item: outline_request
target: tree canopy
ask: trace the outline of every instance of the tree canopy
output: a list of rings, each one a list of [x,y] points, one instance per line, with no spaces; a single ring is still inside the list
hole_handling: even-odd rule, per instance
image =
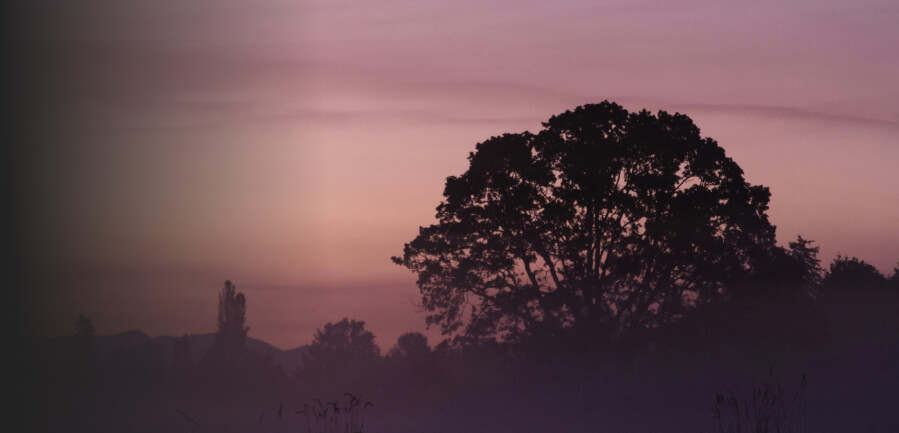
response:
[[[863,260],[853,257],[845,257],[838,254],[834,261],[831,263],[828,271],[821,282],[822,289],[825,293],[834,292],[849,291],[857,293],[861,293],[868,291],[885,289],[888,287],[889,281],[877,268]]]
[[[746,279],[755,262],[768,259],[775,250],[775,231],[766,214],[770,196],[767,188],[747,183],[740,168],[713,139],[703,137],[691,118],[678,113],[629,112],[613,102],[583,105],[550,118],[539,133],[511,133],[493,137],[477,145],[465,174],[447,177],[442,202],[437,208],[437,223],[423,228],[394,261],[416,273],[429,324],[438,325],[445,334],[470,339],[512,338],[543,333],[582,332],[593,338],[615,338],[630,330],[650,328],[674,321],[696,306],[727,297],[729,288]]]
[[[392,358],[413,359],[420,359],[426,357],[431,353],[431,349],[428,344],[426,335],[416,332],[408,332],[398,337],[396,345],[388,351],[388,357]]]
[[[308,353],[303,356],[303,371],[318,373],[327,371],[358,372],[373,364],[380,357],[380,350],[376,344],[374,335],[365,329],[365,322],[345,318],[335,323],[327,323],[323,328],[316,330],[313,342],[309,345]]]

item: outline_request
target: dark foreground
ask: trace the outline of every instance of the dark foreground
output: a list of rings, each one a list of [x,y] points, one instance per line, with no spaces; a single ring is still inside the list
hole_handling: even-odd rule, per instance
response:
[[[335,400],[345,407],[348,403],[347,391],[373,403],[371,407],[355,407],[356,421],[364,432],[690,432],[736,431],[733,413],[713,414],[717,392],[730,399],[729,391],[739,401],[743,431],[755,431],[751,424],[766,413],[753,412],[753,395],[758,403],[761,384],[769,386],[769,401],[781,386],[783,403],[774,403],[767,411],[772,432],[780,419],[782,432],[899,432],[899,329],[895,304],[843,310],[825,341],[805,344],[779,343],[729,345],[700,350],[671,349],[609,352],[583,356],[546,353],[541,359],[503,355],[492,349],[470,350],[461,354],[380,364],[361,372],[325,373],[305,376],[274,370],[252,376],[250,383],[239,376],[212,379],[196,369],[190,374],[156,371],[149,362],[143,371],[131,365],[130,370],[93,372],[90,379],[61,374],[72,366],[35,363],[29,391],[30,413],[25,416],[35,431],[134,432],[277,432],[344,431],[344,427],[329,430],[307,425],[307,415],[297,412],[320,399],[324,407]],[[745,410],[754,413],[743,419]]]

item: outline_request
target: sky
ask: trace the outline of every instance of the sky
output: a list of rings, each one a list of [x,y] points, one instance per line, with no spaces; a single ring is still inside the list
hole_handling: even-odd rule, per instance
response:
[[[583,104],[612,100],[632,111],[644,109],[686,113],[744,169],[748,182],[769,186],[773,195],[769,214],[782,244],[801,236],[817,241],[825,267],[838,253],[860,257],[889,274],[899,259],[899,31],[899,5],[894,1],[557,1],[553,2],[358,0],[307,1],[167,0],[148,2],[39,0],[22,6],[20,72],[28,75],[19,87],[26,134],[17,181],[28,194],[16,211],[29,222],[21,228],[31,332],[42,335],[70,334],[77,314],[88,314],[101,335],[139,328],[154,336],[214,331],[218,292],[228,278],[247,296],[249,334],[286,349],[310,342],[316,328],[345,317],[364,320],[385,352],[402,332],[425,330],[414,274],[390,262],[421,226],[432,223],[446,177],[466,171],[468,154],[479,141],[507,132],[536,131],[550,116]]]

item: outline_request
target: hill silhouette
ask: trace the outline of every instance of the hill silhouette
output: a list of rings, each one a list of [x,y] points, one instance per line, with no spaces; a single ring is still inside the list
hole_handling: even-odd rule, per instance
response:
[[[94,340],[98,357],[105,358],[119,350],[128,350],[154,343],[161,352],[166,364],[172,363],[175,341],[182,337],[172,336],[162,336],[152,337],[140,330],[131,330],[116,334],[95,336]],[[264,355],[270,355],[274,363],[286,371],[291,371],[301,365],[303,361],[303,355],[308,352],[308,346],[301,346],[287,350],[283,350],[265,341],[254,338],[248,338],[246,344],[248,350]],[[58,355],[64,359],[69,359],[75,357],[76,334],[53,338],[43,337],[33,337],[33,343],[35,347],[42,348]],[[213,333],[187,335],[191,360],[196,364],[202,359],[214,342],[215,337]]]

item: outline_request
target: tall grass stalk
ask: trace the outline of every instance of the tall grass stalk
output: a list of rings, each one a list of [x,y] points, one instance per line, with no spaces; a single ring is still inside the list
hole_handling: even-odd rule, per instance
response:
[[[786,391],[778,378],[774,377],[774,367],[769,370],[768,380],[752,381],[751,396],[740,398],[732,391],[715,393],[715,402],[712,408],[720,433],[807,433],[807,422],[806,409],[804,401],[807,378],[803,374],[798,388],[792,394]]]
[[[365,411],[373,406],[370,401],[363,402],[360,396],[348,392],[344,394],[348,400],[344,406],[340,400],[331,401],[323,404],[319,398],[312,404],[306,403],[296,414],[305,416],[307,428],[307,433],[362,433],[364,428]]]

